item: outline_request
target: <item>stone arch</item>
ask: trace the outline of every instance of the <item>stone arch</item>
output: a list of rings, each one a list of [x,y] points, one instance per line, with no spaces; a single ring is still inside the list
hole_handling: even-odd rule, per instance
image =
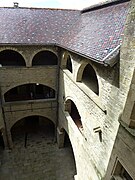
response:
[[[47,84],[46,86],[46,84],[34,83],[29,83],[23,84],[19,83],[7,89],[5,93],[4,91],[4,98],[6,101],[5,97],[9,94],[12,93],[16,95],[17,97],[17,93],[19,96],[20,91],[18,89],[19,87],[21,91],[21,87],[24,87],[25,91],[26,90],[30,90],[34,91],[32,93],[34,92],[35,86],[37,90],[40,89],[36,87],[42,87],[42,91],[44,94],[44,98],[43,95],[41,99],[47,98],[47,94],[48,96],[50,98],[55,98],[55,93],[56,95],[55,89],[51,87]],[[30,91],[29,92],[29,97],[32,96],[32,95]],[[28,99],[26,100],[32,100],[32,97],[30,98],[31,99],[27,98],[24,100]],[[25,92],[26,91],[21,92],[24,94]],[[27,85],[28,89],[26,88],[25,88]],[[32,87],[33,84],[33,89]],[[50,93],[48,94],[46,93]]]
[[[53,139],[54,138],[55,130],[55,126],[54,122],[50,120],[50,119],[45,116],[34,115],[32,116],[25,116],[25,117],[20,119],[14,123],[10,129],[11,136],[13,141],[14,141],[14,136],[16,140],[19,134],[20,135],[24,137],[24,142],[25,142],[24,146],[26,147],[28,134],[34,134],[41,133],[41,132],[46,134],[47,135],[53,135]]]
[[[47,113],[49,114],[42,112],[35,112],[37,113],[33,112],[28,112],[26,111],[24,115],[24,113],[22,114],[23,113],[18,114],[16,118],[15,117],[14,122],[13,120],[11,124],[10,122],[10,128],[9,126],[10,131],[11,129],[14,125],[15,124],[20,120],[26,118],[26,117],[37,116],[44,117],[50,120],[50,122],[51,120],[54,125],[56,124],[54,118],[53,120],[53,116],[51,116],[51,113]]]
[[[99,95],[99,87],[98,78],[95,70],[91,64],[90,63],[86,63],[86,61],[84,64],[83,62],[78,70],[77,76],[76,79],[77,82],[81,82],[83,83],[89,88],[96,94]]]
[[[49,65],[57,65],[58,63],[58,59],[57,55],[53,52],[49,50],[43,50],[38,52],[34,55],[34,56],[32,60],[32,66],[36,66]]]
[[[65,102],[65,111],[67,111],[70,115],[74,122],[78,128],[79,130],[83,130],[83,125],[82,124],[81,117],[78,110],[76,105],[75,104],[71,99],[67,99]]]
[[[0,65],[3,66],[20,66],[18,67],[22,66],[26,66],[26,63],[24,57],[18,52],[14,50],[8,49],[6,49],[0,52]]]

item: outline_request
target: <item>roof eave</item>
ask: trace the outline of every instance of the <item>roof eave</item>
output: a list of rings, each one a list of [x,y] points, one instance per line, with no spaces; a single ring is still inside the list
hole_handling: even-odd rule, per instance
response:
[[[23,43],[25,44],[17,43],[1,43],[0,46],[24,46],[22,45],[27,46],[54,46],[62,48],[71,52],[79,55],[90,60],[103,65],[106,66],[111,66],[111,67],[115,65],[117,62],[118,61],[117,58],[115,58],[118,54],[119,53],[120,45],[116,47],[113,51],[106,56],[103,60],[99,60],[92,57],[76,51],[65,46],[61,45],[57,43],[41,43],[37,44],[39,43],[31,44]],[[118,51],[118,53],[115,52]]]
[[[105,66],[109,66],[108,65],[112,67],[118,62],[118,60],[117,56],[119,55],[120,51],[120,46],[122,45],[118,45],[115,49],[106,56],[103,60]]]

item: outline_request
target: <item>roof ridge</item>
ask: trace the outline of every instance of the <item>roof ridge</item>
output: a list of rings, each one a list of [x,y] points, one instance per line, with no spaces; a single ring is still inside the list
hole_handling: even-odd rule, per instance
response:
[[[20,7],[16,8],[12,7],[0,7],[0,9],[26,9],[35,10],[33,9],[38,10],[54,10],[58,11],[56,10],[70,11],[79,11],[81,10],[75,9],[69,9],[55,8],[45,8],[31,7]]]
[[[114,5],[116,5],[122,3],[128,2],[132,0],[107,0],[103,2],[101,2],[99,3],[85,8],[81,10],[81,12],[82,14],[87,12],[99,9]]]

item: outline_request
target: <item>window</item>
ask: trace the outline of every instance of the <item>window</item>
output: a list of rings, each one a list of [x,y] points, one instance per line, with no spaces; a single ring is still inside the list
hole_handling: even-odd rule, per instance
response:
[[[98,95],[99,95],[99,90],[97,77],[95,71],[89,63],[84,69],[82,76],[82,78],[81,82],[83,83],[88,87],[95,93]]]
[[[134,180],[132,178],[126,170],[118,160],[113,176],[113,179],[116,180]]]
[[[65,106],[65,110],[68,111],[68,112],[76,125],[77,126],[79,130],[83,130],[83,125],[82,124],[81,117],[76,106],[72,100],[67,100]]]

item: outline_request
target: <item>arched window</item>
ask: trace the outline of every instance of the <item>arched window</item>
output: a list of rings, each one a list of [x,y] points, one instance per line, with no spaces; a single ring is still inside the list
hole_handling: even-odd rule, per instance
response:
[[[95,71],[91,65],[89,64],[88,63],[84,69],[82,76],[82,78],[81,82],[83,83],[92,90],[92,91],[98,95],[99,95],[99,89],[97,77]]]
[[[38,53],[37,53],[34,57],[32,61],[32,65],[34,66],[45,65],[57,65],[58,63],[58,58],[57,57],[53,52],[49,51],[42,51]]]
[[[27,84],[15,87],[16,88],[13,88],[7,92],[5,93],[4,97],[6,102],[17,101],[33,100],[40,99],[44,99],[55,98],[55,91],[51,88],[47,86],[42,85],[37,83],[32,83],[34,84]]]
[[[71,57],[68,55],[67,60],[66,67],[72,74],[72,66]]]
[[[78,111],[76,106],[72,100],[67,100],[65,106],[65,110],[68,111],[68,112],[75,123],[77,127],[81,130],[83,129],[82,122],[81,121],[81,117]]]
[[[18,53],[18,52],[11,50],[5,50],[1,52],[0,53],[0,66],[25,66],[25,61],[21,54]]]

